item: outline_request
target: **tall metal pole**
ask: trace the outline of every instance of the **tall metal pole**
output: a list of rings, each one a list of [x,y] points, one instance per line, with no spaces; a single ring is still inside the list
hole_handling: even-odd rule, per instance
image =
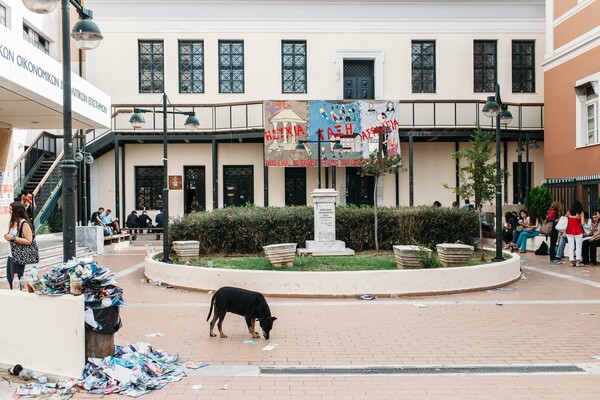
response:
[[[519,130],[518,135],[518,160],[517,164],[518,164],[517,168],[518,180],[517,202],[518,204],[522,204],[523,203],[522,194],[523,193],[522,186],[522,145],[521,130]]]
[[[62,22],[61,30],[62,34],[62,56],[63,78],[63,140],[64,150],[63,161],[61,165],[63,192],[62,194],[63,210],[63,261],[66,262],[76,256],[76,213],[75,190],[75,179],[77,168],[73,156],[72,119],[71,86],[71,78],[70,17],[70,4],[69,0],[61,0]]]
[[[501,116],[502,113],[500,109],[496,117],[496,197],[495,202],[496,200],[496,233],[496,256],[494,261],[503,261],[502,250],[502,187],[500,161],[500,146],[501,140],[500,136],[501,132],[500,128]],[[496,91],[495,95],[497,104],[501,107],[500,90],[500,86],[496,82]]]
[[[529,209],[529,201],[528,197],[530,189],[530,175],[529,154],[529,132],[526,132],[526,139],[525,143],[526,155],[526,167],[525,165],[526,171],[525,193],[525,207]]]
[[[166,93],[163,93],[163,181],[164,179],[163,195],[163,263],[170,263],[169,256],[170,251],[169,246],[168,230],[169,224],[169,205],[168,198],[169,194],[168,181],[168,154],[167,145],[168,141],[167,122],[167,97]]]
[[[317,141],[318,147],[317,151],[318,155],[318,189],[321,189],[321,129],[317,129]]]

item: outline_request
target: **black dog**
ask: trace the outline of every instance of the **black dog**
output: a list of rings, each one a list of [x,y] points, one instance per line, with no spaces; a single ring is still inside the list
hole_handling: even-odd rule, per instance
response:
[[[231,312],[245,317],[246,322],[249,332],[253,338],[258,338],[261,336],[255,330],[255,321],[259,320],[263,333],[265,339],[269,339],[269,334],[273,327],[273,323],[277,318],[271,316],[270,309],[264,297],[261,293],[233,287],[222,287],[213,295],[207,319],[208,322],[214,305],[214,311],[213,318],[210,323],[210,337],[216,337],[213,331],[216,321],[222,339],[227,337],[223,332],[222,327],[223,321],[227,312]]]

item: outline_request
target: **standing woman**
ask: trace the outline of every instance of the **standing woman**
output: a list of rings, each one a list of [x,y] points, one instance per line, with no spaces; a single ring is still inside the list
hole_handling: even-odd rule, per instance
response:
[[[582,205],[579,201],[575,201],[566,215],[568,219],[567,227],[565,232],[569,246],[569,255],[570,265],[576,267],[583,266],[582,259],[582,240],[584,231],[583,228],[585,221]]]
[[[549,252],[550,262],[557,265],[556,258],[556,246],[559,232],[556,228],[556,224],[557,220],[561,217],[562,213],[562,204],[558,201],[554,201],[551,205],[547,213],[546,221],[550,221],[553,222],[553,226],[552,231],[550,237],[550,247]]]
[[[11,219],[10,219],[8,232],[3,237],[9,242],[13,242],[24,245],[31,245],[33,241],[33,231],[24,206],[21,202],[16,201],[10,204]],[[23,276],[25,265],[18,264],[13,260],[11,251],[9,248],[9,255],[7,259],[7,277],[11,290],[12,288],[12,280],[15,273],[16,273],[20,279]]]

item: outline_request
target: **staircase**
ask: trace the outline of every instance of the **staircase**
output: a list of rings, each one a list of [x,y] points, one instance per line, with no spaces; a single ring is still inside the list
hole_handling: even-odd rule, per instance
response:
[[[46,174],[52,166],[54,162],[56,157],[47,157],[41,161],[38,167],[33,174],[28,180],[25,184],[23,190],[28,193],[33,193],[40,183]]]

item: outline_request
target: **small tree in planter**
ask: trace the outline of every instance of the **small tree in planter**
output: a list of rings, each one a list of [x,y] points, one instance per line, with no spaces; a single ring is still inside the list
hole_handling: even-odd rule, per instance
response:
[[[526,204],[528,204],[528,208],[534,210],[540,218],[544,218],[553,201],[553,197],[549,190],[544,186],[538,186],[531,189],[527,197]]]
[[[359,164],[361,168],[360,175],[363,176],[373,176],[375,180],[374,185],[374,205],[373,209],[374,213],[374,228],[375,248],[377,252],[379,250],[378,233],[377,197],[378,195],[378,183],[381,176],[390,173],[396,173],[404,169],[401,157],[397,155],[389,157],[381,152],[375,152],[370,154],[368,158],[360,159]]]
[[[453,153],[452,157],[457,160],[463,160],[464,164],[459,169],[460,186],[456,187],[451,187],[447,184],[443,184],[444,187],[451,190],[462,198],[474,197],[475,201],[475,206],[478,211],[479,219],[479,237],[481,261],[484,261],[483,248],[482,243],[483,237],[481,225],[481,214],[479,210],[482,204],[486,202],[492,202],[495,197],[496,171],[495,172],[496,165],[490,160],[495,159],[495,152],[493,148],[493,134],[489,132],[485,132],[478,126],[475,130],[469,141],[472,147]],[[496,218],[503,218],[497,214]],[[501,171],[502,175],[507,172]]]

